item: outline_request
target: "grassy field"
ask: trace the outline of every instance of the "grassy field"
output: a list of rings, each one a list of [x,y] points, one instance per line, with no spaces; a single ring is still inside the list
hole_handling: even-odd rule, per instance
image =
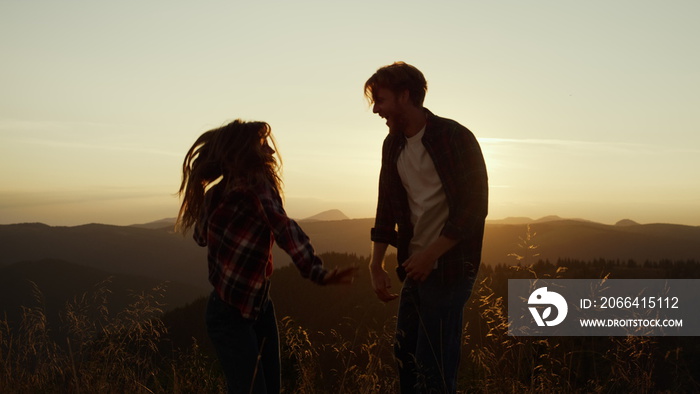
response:
[[[0,393],[62,392],[73,393],[225,393],[225,384],[214,358],[194,338],[189,348],[174,348],[168,339],[168,329],[163,323],[159,301],[164,290],[157,288],[148,293],[134,294],[133,303],[123,310],[113,313],[104,308],[108,290],[103,288],[94,293],[81,296],[68,303],[62,313],[62,326],[55,330],[49,328],[42,305],[40,289],[36,289],[37,305],[23,308],[23,317],[17,326],[11,327],[6,320],[0,320]],[[573,338],[512,337],[507,335],[507,316],[503,298],[492,289],[493,277],[480,277],[469,305],[479,327],[470,322],[466,326],[459,386],[464,392],[502,393],[581,392],[693,392],[699,387],[683,346],[647,337]],[[348,336],[337,330],[313,333],[296,323],[290,316],[280,318],[284,392],[297,393],[393,393],[398,389],[392,352],[393,322],[388,320],[380,329]]]
[[[697,367],[700,363],[700,345],[691,337],[516,337],[507,335],[507,278],[574,278],[627,275],[677,277],[699,277],[700,265],[696,262],[635,263],[603,260],[584,262],[565,260],[555,263],[537,260],[538,248],[529,233],[512,256],[519,262],[515,265],[483,266],[465,310],[465,327],[458,387],[461,392],[494,393],[522,393],[699,392]],[[34,303],[22,307],[21,319],[15,322],[0,318],[0,393],[225,393],[225,383],[205,335],[181,323],[167,325],[163,310],[164,286],[132,294],[132,302],[121,310],[109,311],[110,284],[106,282],[66,303],[57,324],[49,324],[41,289],[34,286]],[[398,385],[392,352],[395,316],[386,314],[368,324],[360,324],[350,316],[322,329],[302,323],[293,315],[279,315],[283,390],[288,393],[395,393]],[[361,305],[368,289],[355,287],[335,290],[340,293],[312,293],[307,299],[325,301],[350,300]],[[283,278],[297,300],[304,297],[301,291],[324,292],[324,288],[294,284],[291,274],[299,275],[290,268],[290,279]],[[327,262],[342,258],[348,264],[365,264],[367,259],[349,255],[323,257]],[[179,322],[203,320],[202,301],[190,317],[181,318]],[[361,306],[336,312],[347,317],[366,307]],[[173,340],[175,328],[186,338],[185,344]],[[321,314],[318,320],[327,323],[329,314]]]

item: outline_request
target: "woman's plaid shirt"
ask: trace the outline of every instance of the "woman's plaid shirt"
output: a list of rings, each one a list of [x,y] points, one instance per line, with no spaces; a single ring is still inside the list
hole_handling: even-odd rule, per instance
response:
[[[207,194],[207,203],[201,218],[195,226],[194,239],[199,245],[208,247],[208,258],[209,280],[222,300],[239,309],[243,317],[253,319],[257,317],[262,306],[269,296],[269,279],[273,270],[272,247],[274,242],[289,254],[302,276],[322,285],[326,271],[320,258],[316,255],[308,237],[294,220],[290,219],[285,212],[280,196],[268,183],[264,183],[253,189],[225,192],[222,187],[214,186]]]

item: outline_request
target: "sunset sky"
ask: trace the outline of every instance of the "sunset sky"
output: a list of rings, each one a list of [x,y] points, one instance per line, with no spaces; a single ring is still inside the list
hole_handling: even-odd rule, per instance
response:
[[[0,223],[41,222],[53,225],[75,225],[93,222],[126,225],[177,216],[181,161],[186,151],[202,132],[238,118],[270,122],[283,158],[287,212],[294,218],[303,218],[328,209],[339,209],[353,219],[374,216],[381,146],[387,130],[383,120],[373,114],[363,95],[363,83],[379,67],[402,59],[424,72],[429,86],[425,104],[435,114],[457,120],[475,133],[484,153],[490,177],[490,220],[512,216],[584,218],[610,224],[626,217],[641,223],[666,222],[700,226],[700,3],[696,1],[351,1],[244,2],[240,1],[0,1]]]

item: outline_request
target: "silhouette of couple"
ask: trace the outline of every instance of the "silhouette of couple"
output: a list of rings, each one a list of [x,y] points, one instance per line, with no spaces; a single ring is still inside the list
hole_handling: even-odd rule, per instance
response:
[[[373,290],[381,301],[387,302],[399,298],[395,343],[395,350],[401,393],[454,393],[461,350],[463,310],[468,299],[479,267],[488,197],[487,173],[478,141],[468,129],[455,121],[436,116],[423,106],[427,83],[422,73],[412,65],[397,62],[378,69],[365,83],[364,92],[375,113],[386,120],[389,132],[383,143],[376,218],[371,232],[372,252],[369,268]],[[222,127],[204,132],[185,155],[179,192],[182,200],[176,227],[184,234],[192,227],[195,241],[207,249],[209,280],[213,287],[207,306],[206,318],[208,331],[225,374],[229,393],[280,393],[280,355],[277,322],[269,291],[273,265],[271,249],[274,242],[289,254],[302,276],[320,285],[350,284],[357,271],[356,267],[328,270],[315,252],[308,237],[294,220],[289,218],[284,210],[275,141],[268,123],[237,120]],[[383,265],[388,245],[397,247],[398,261],[397,274],[402,283],[400,294],[393,293],[390,276]]]

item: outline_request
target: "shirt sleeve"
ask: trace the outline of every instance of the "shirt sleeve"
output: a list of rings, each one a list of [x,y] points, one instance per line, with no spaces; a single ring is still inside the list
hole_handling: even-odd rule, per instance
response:
[[[210,219],[209,217],[215,206],[221,198],[219,186],[215,186],[205,193],[204,203],[200,213],[199,217],[195,223],[193,233],[193,238],[198,245],[202,247],[208,246],[208,235],[209,237],[208,228]]]
[[[450,205],[455,208],[451,211],[441,234],[452,239],[462,239],[471,236],[482,226],[488,212],[488,178],[485,164],[480,147],[474,135],[466,128],[459,127],[453,132],[449,142],[450,148],[447,155],[450,178],[448,184],[443,185],[446,189],[448,198],[455,199]]]
[[[291,257],[293,262],[303,277],[309,279],[315,283],[322,284],[327,272],[323,265],[322,260],[316,255],[308,237],[298,224],[287,216],[280,196],[269,184],[264,189],[259,192],[257,196],[261,204],[268,223],[273,233],[275,242]]]
[[[391,171],[390,160],[390,141],[388,137],[384,142],[382,152],[382,165],[380,171],[377,207],[375,218],[375,224],[371,231],[371,239],[373,242],[389,244],[396,247],[397,243],[396,221],[391,210],[391,184],[389,171]]]

